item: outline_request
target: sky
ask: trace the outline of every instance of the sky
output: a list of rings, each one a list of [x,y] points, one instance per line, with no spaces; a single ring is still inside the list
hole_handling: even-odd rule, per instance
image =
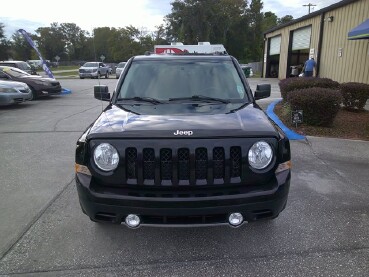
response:
[[[156,26],[164,24],[163,17],[171,12],[171,0],[115,0],[97,1],[73,0],[39,0],[35,1],[27,0],[11,0],[3,3],[0,12],[0,23],[5,24],[4,33],[9,38],[19,29],[23,29],[32,34],[38,27],[50,27],[50,23],[74,23],[83,30],[90,32],[97,27],[114,27],[119,28],[131,25],[141,30],[154,31]],[[341,1],[339,0],[263,0],[264,6],[263,12],[271,11],[279,17],[287,15],[292,15],[295,19],[308,14],[308,7],[302,6],[310,3],[316,5],[310,8],[312,12]]]

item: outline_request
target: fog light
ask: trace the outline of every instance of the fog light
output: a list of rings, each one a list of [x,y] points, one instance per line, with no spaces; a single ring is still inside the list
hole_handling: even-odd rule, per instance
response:
[[[231,215],[230,213],[229,220],[229,224],[233,225],[231,226],[236,226],[240,225],[243,221],[243,217],[241,213],[232,213]]]
[[[126,223],[128,227],[133,228],[134,228],[138,227],[140,223],[140,219],[139,216],[133,214],[129,214],[125,219],[125,223]]]

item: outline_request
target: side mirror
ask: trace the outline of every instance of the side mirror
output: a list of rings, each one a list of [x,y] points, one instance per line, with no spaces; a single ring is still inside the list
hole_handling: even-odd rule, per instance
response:
[[[258,84],[256,88],[254,96],[255,100],[257,100],[265,98],[270,97],[271,93],[271,85],[269,84]]]
[[[94,88],[94,98],[103,101],[110,101],[110,95],[109,90],[107,85],[95,85]]]

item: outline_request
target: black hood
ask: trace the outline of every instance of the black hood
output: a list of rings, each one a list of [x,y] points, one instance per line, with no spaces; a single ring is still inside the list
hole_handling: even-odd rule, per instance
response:
[[[278,134],[272,123],[263,111],[257,105],[249,104],[241,109],[231,112],[224,113],[206,114],[197,113],[173,115],[174,114],[156,115],[139,115],[123,109],[117,106],[113,105],[108,106],[96,120],[89,131],[88,138],[173,138],[177,137],[186,138],[201,138],[230,137],[278,137]]]

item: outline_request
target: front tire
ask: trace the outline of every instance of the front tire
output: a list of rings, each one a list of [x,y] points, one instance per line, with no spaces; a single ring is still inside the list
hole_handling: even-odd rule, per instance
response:
[[[109,77],[109,72],[106,72],[105,77],[107,80]]]
[[[32,94],[32,96],[30,100],[28,101],[32,101],[37,99],[38,97],[37,98],[37,93],[34,88],[30,87]]]

